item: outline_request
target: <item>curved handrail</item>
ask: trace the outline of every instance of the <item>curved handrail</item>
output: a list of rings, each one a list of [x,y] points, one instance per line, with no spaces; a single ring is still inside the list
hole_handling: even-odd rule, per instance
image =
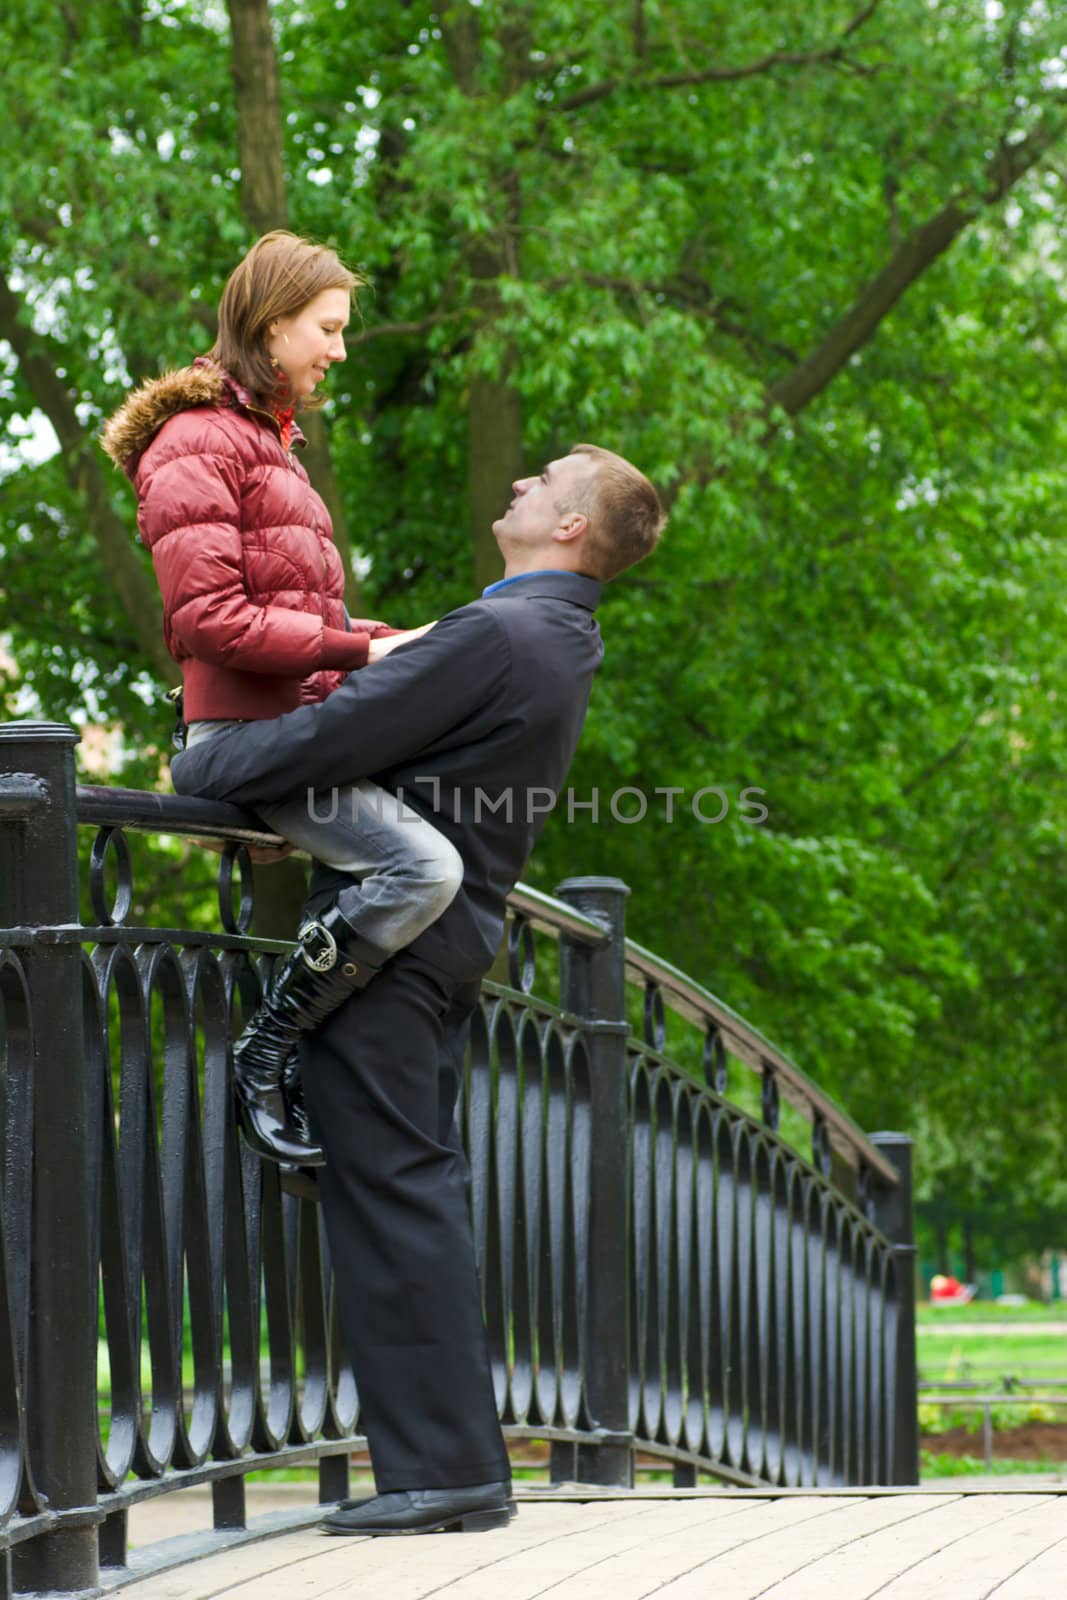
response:
[[[706,1474],[749,1485],[913,1483],[918,1476],[910,1139],[898,1133],[864,1135],[784,1054],[706,988],[625,936],[626,885],[614,877],[574,876],[549,893],[520,884],[509,897],[506,949],[475,1011],[463,1067],[461,1133],[471,1172],[471,1236],[482,1275],[494,1397],[512,1438],[550,1437],[553,1475],[629,1484],[638,1450],[673,1463],[677,1483]],[[38,1363],[30,1387],[18,1339],[7,1354],[4,1393],[25,1424],[9,1442],[8,1498],[0,1506],[0,1553],[19,1542],[39,1574],[94,1584],[98,1565],[125,1559],[127,1505],[187,1484],[190,1470],[220,1484],[220,1520],[235,1520],[251,1465],[318,1457],[321,1499],[345,1493],[359,1400],[340,1352],[330,1268],[317,1218],[271,1168],[248,1167],[229,1104],[233,1039],[269,975],[264,955],[293,947],[250,933],[254,888],[244,849],[282,843],[252,810],[175,795],[74,784],[73,726],[0,723],[0,801],[3,1005],[0,1051],[23,1101],[11,1102],[42,1175],[30,1209],[4,1207],[0,1284],[20,1327],[48,1325],[54,1359]],[[195,896],[196,929],[154,927],[137,879],[136,830],[219,848],[217,917]],[[100,1521],[101,1545],[56,1560],[41,1536]],[[814,1117],[810,1155],[777,1116],[781,1095]],[[58,1510],[14,1492],[30,1473],[46,1491],[60,1476],[73,1492]],[[106,1330],[89,1327],[79,1308],[95,1282],[102,1290]],[[138,1404],[136,1375],[151,1368],[152,1407]],[[74,1419],[58,1433],[37,1426],[44,1413]],[[751,1097],[741,1072],[755,1069],[763,1091]],[[261,1355],[270,1352],[270,1385],[261,1382]],[[96,1346],[106,1335],[109,1383]],[[181,1364],[191,1338],[196,1372]],[[189,850],[168,849],[184,872]],[[85,1093],[67,1094],[72,1072]]]
[[[241,844],[269,847],[281,845],[284,841],[248,809],[227,803],[118,787],[78,785],[76,790],[78,822],[180,836],[232,839]]]
[[[520,882],[508,897],[509,908],[539,930],[557,935],[563,934],[576,942],[591,948],[601,948],[610,942],[610,932],[599,922],[563,902]]]
[[[727,1004],[682,971],[628,938],[625,943],[626,974],[633,982],[658,988],[666,1004],[687,1020],[703,1027],[715,1026],[731,1055],[760,1074],[767,1066],[774,1071],[781,1093],[802,1115],[823,1120],[832,1146],[854,1167],[862,1161],[889,1186],[898,1183],[897,1171],[850,1117],[789,1058]],[[284,842],[250,810],[228,803],[114,787],[78,785],[76,794],[79,823],[193,837],[230,839],[245,845],[271,847]],[[542,931],[597,949],[609,942],[609,932],[596,920],[537,889],[518,883],[509,897],[509,909]]]
[[[758,1073],[772,1067],[784,1099],[809,1119],[822,1118],[832,1146],[851,1166],[861,1159],[889,1185],[898,1183],[897,1170],[867,1138],[857,1124],[781,1050],[724,1002],[685,973],[629,938],[625,942],[625,965],[628,981],[645,986],[654,985],[670,1008],[689,1021],[705,1028],[714,1026],[731,1055]],[[545,932],[564,934],[592,948],[608,943],[608,933],[593,919],[540,891],[519,883],[508,900],[511,909]]]
[[[717,1028],[725,1046],[735,1058],[759,1073],[767,1066],[774,1070],[782,1094],[794,1108],[813,1119],[823,1118],[833,1147],[853,1165],[858,1154],[890,1186],[899,1182],[897,1171],[867,1138],[857,1124],[789,1058],[754,1027],[710,991],[660,957],[627,938],[626,943],[626,972],[631,981],[655,985],[674,1010],[691,1022]]]

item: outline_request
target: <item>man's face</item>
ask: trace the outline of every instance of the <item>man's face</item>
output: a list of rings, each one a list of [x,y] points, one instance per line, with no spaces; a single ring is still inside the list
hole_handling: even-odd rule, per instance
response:
[[[586,484],[596,469],[589,456],[578,454],[566,456],[548,463],[539,475],[517,480],[513,483],[513,498],[503,516],[493,523],[493,533],[507,548],[552,547],[554,535],[568,519],[569,513],[560,509],[573,501],[575,489]]]

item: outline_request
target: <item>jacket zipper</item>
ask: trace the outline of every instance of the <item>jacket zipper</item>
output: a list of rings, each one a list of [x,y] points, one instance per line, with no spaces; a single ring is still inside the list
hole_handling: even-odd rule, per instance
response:
[[[245,408],[249,411],[267,418],[276,430],[280,444],[281,442],[281,434],[280,425],[274,414],[251,404]],[[296,469],[291,446],[287,448],[283,446],[289,469],[295,471]],[[320,537],[320,556],[324,576],[328,576],[328,566],[325,554],[321,547],[321,535]],[[316,524],[314,530],[318,536],[320,532]]]
[[[255,414],[265,418],[274,428],[280,444],[282,443],[280,423],[274,413],[244,400],[235,393],[231,393],[233,408]],[[328,565],[324,545],[324,530],[320,529],[317,524],[312,524],[313,530],[320,540],[320,556],[324,578],[328,575]],[[288,448],[282,445],[289,470],[296,472],[298,469],[291,444]],[[321,600],[325,605],[325,594]]]
[[[281,444],[281,433],[279,421],[271,412],[250,404],[245,409],[258,415],[266,417],[276,431],[279,442]],[[295,471],[292,448],[283,446],[288,468]]]

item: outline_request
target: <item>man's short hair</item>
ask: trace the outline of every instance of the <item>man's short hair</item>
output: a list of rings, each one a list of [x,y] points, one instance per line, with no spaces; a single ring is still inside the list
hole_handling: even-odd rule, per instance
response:
[[[585,547],[591,576],[606,582],[643,559],[655,548],[665,525],[666,517],[655,488],[641,472],[621,456],[595,445],[581,443],[573,446],[570,453],[590,457],[595,470],[569,497],[565,509],[579,511],[589,518],[589,532]]]

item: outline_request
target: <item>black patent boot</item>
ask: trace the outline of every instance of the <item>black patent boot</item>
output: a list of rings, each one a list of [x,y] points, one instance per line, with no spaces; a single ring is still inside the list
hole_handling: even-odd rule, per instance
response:
[[[290,1122],[305,1145],[312,1146],[318,1142],[312,1133],[310,1117],[305,1097],[302,1070],[298,1051],[294,1051],[288,1059],[283,1076],[283,1093]]]
[[[283,1082],[283,1092],[290,1120],[302,1140],[309,1146],[314,1146],[315,1142],[305,1098],[299,1052],[294,1052],[286,1066]],[[320,1199],[317,1172],[308,1166],[299,1166],[289,1163],[279,1163],[281,1190],[317,1204]]]
[[[234,1048],[234,1088],[242,1131],[252,1150],[266,1159],[308,1167],[323,1165],[324,1155],[320,1147],[302,1137],[299,1119],[295,1119],[286,1100],[284,1083],[287,1065],[303,1032],[311,1031],[347,999],[354,989],[363,987],[379,968],[362,957],[369,948],[334,905],[301,927],[298,948],[288,957]]]

